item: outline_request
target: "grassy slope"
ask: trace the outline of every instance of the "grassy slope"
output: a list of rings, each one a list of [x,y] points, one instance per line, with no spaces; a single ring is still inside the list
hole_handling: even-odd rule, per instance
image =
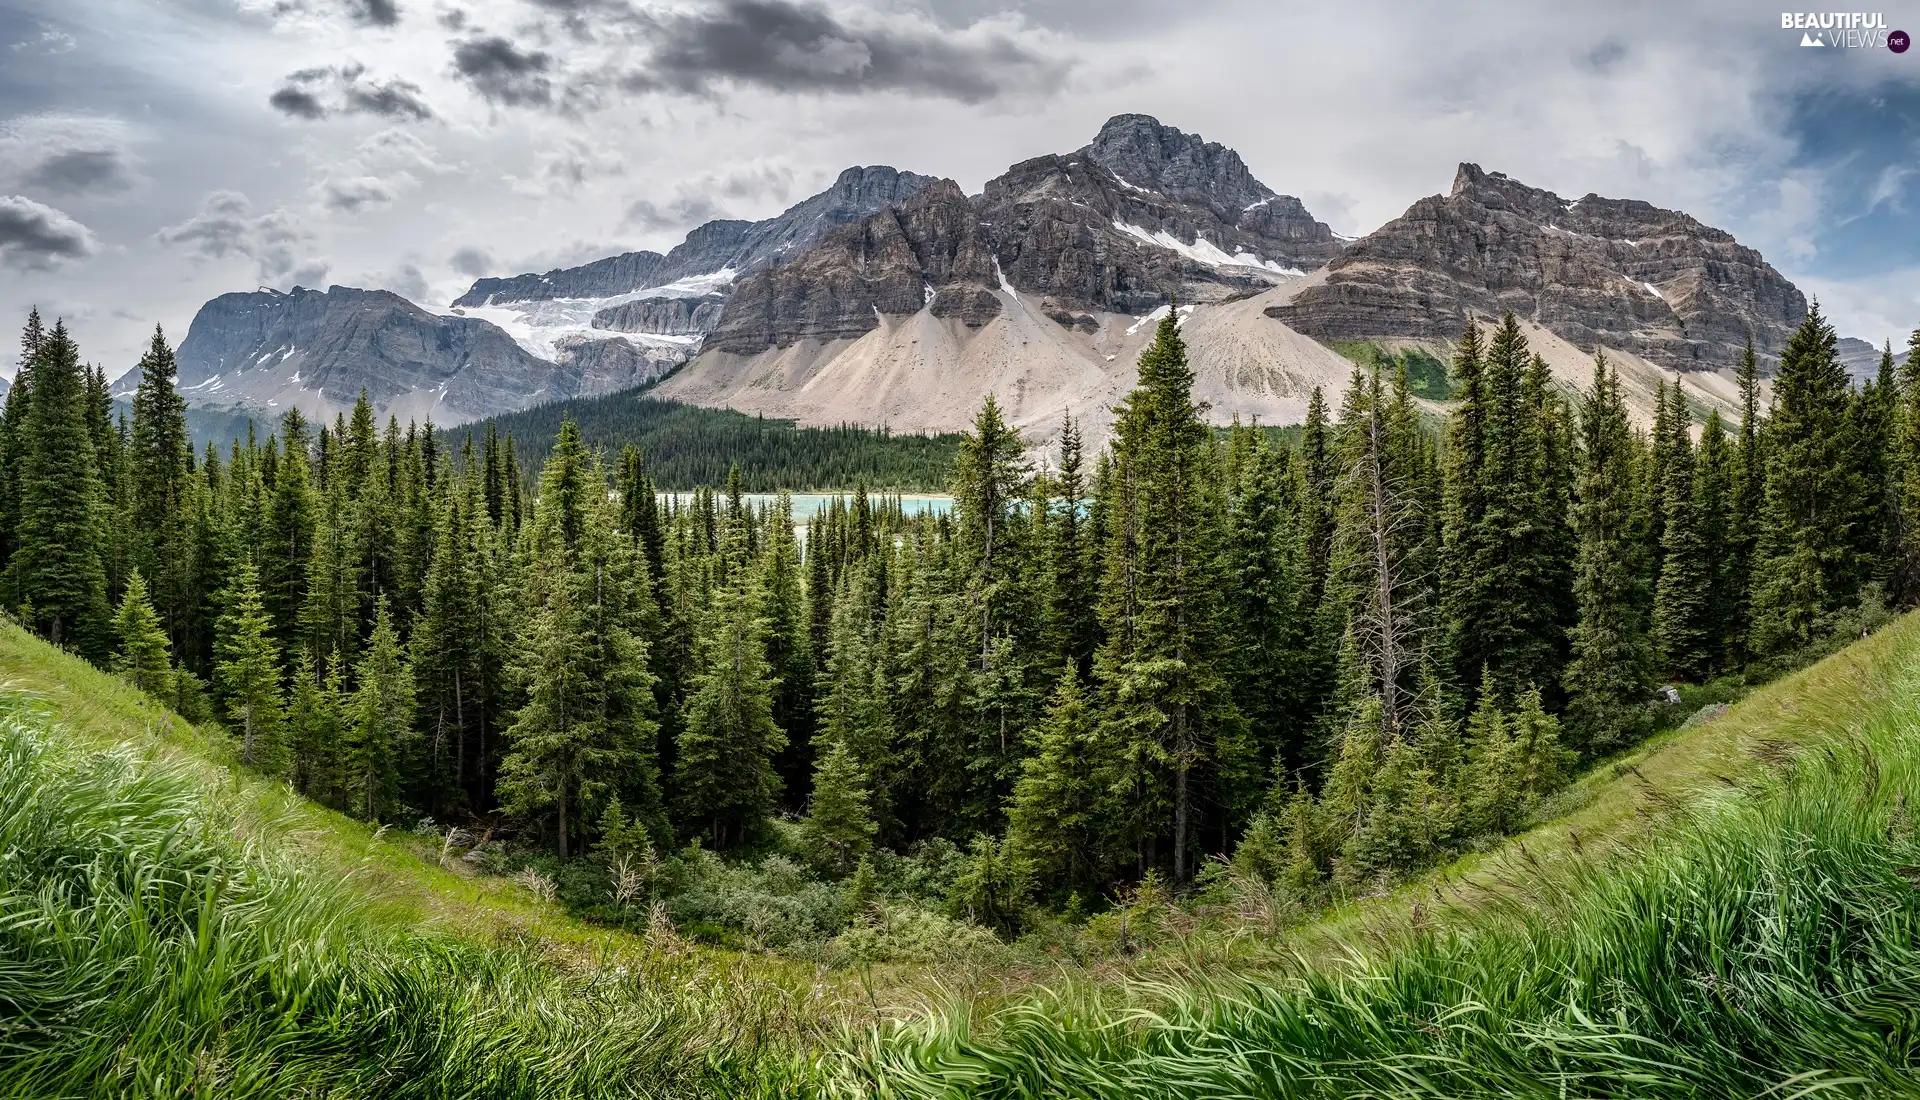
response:
[[[773,1034],[796,1048],[816,1044],[900,1001],[915,1001],[913,975],[857,976],[830,976],[777,960],[682,948],[664,953],[631,936],[581,925],[511,884],[436,865],[430,847],[414,838],[385,835],[291,795],[283,785],[237,772],[225,743],[183,723],[117,680],[46,646],[10,625],[0,624],[0,684],[33,693],[36,705],[94,746],[130,746],[149,757],[183,767],[240,804],[260,837],[296,849],[321,878],[346,881],[384,926],[442,930],[474,943],[532,944],[540,955],[567,972],[601,972],[622,967],[674,988],[720,1035]],[[1564,816],[1484,856],[1470,858],[1381,897],[1365,899],[1280,938],[1258,934],[1196,937],[1124,968],[1105,966],[1094,972],[943,974],[919,982],[980,1006],[976,1023],[990,1026],[986,1011],[1026,982],[1128,977],[1224,980],[1232,976],[1297,974],[1304,963],[1392,953],[1409,927],[1473,926],[1483,912],[1555,900],[1554,880],[1571,881],[1639,850],[1672,819],[1676,807],[1699,803],[1754,778],[1785,745],[1845,735],[1885,712],[1897,693],[1911,687],[1920,657],[1920,618],[1909,617],[1818,665],[1765,687],[1715,721],[1663,736],[1618,763],[1588,775],[1564,797]],[[1125,986],[1144,1007],[1160,998],[1156,990]]]
[[[1920,1094],[1920,855],[1907,805],[1920,797],[1920,616],[1909,616],[1822,662],[1762,688],[1715,720],[1671,732],[1585,777],[1563,797],[1562,816],[1504,844],[1277,937],[1192,938],[1179,956],[1118,983],[1071,977],[1036,995],[988,1004],[948,1001],[914,1024],[879,1033],[847,1084],[895,1097],[1096,1096],[1795,1096],[1818,1091],[1867,1096]]]

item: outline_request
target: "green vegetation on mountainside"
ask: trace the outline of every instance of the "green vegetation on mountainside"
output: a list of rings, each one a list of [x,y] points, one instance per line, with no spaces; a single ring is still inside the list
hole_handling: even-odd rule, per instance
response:
[[[644,390],[630,390],[604,396],[557,402],[495,417],[454,430],[458,433],[513,435],[524,470],[539,470],[564,420],[572,418],[588,445],[612,456],[631,444],[644,451],[652,478],[659,488],[674,490],[727,484],[730,468],[739,466],[743,488],[750,492],[852,488],[862,483],[877,490],[944,492],[960,440],[957,434],[922,436],[854,426],[803,429],[794,422],[684,404],[646,396]]]

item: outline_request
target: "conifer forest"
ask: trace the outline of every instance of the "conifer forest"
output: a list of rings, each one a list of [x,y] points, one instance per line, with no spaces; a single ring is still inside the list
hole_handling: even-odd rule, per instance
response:
[[[219,723],[242,763],[348,815],[403,828],[461,829],[506,860],[532,860],[583,915],[624,920],[608,897],[686,898],[696,877],[779,852],[796,875],[851,891],[930,891],[957,916],[1007,936],[1050,914],[1096,912],[1144,889],[1183,895],[1229,866],[1305,896],[1335,897],[1418,870],[1517,829],[1578,770],[1653,733],[1664,686],[1804,663],[1920,595],[1920,353],[1852,386],[1816,306],[1763,382],[1750,350],[1740,371],[1740,417],[1695,416],[1684,379],[1662,390],[1652,425],[1635,425],[1603,355],[1582,392],[1559,389],[1512,317],[1461,332],[1446,370],[1450,406],[1423,404],[1391,357],[1314,400],[1296,445],[1249,425],[1215,432],[1196,403],[1176,313],[1163,320],[1104,446],[1065,423],[1057,449],[1035,454],[990,397],[953,451],[950,513],[910,515],[887,493],[852,490],[808,524],[787,501],[747,503],[741,474],[677,500],[656,494],[656,456],[634,446],[602,454],[569,418],[524,451],[507,435],[377,421],[367,401],[328,425],[289,412],[270,436],[194,453],[168,341],[156,330],[127,416],[63,325],[27,318],[20,374],[0,417],[0,600],[19,624],[129,681],[192,720]],[[674,919],[724,939],[752,922],[684,902]]]

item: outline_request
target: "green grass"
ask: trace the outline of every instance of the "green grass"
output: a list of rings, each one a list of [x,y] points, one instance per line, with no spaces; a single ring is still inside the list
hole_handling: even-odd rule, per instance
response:
[[[1260,971],[1197,968],[1177,982],[1072,983],[986,1011],[960,1002],[881,1032],[847,1066],[847,1088],[890,1097],[1346,1097],[1696,1097],[1920,1094],[1920,849],[1912,805],[1920,791],[1920,624],[1910,618],[1822,663],[1759,691],[1715,722],[1675,732],[1583,782],[1567,816],[1501,849],[1302,930]]]
[[[373,831],[236,768],[223,736],[184,724],[121,682],[0,623],[0,1096],[964,1096],[1792,1096],[1820,1090],[1867,1097],[1920,1093],[1920,844],[1907,807],[1920,792],[1920,619],[1907,617],[1825,661],[1759,689],[1716,720],[1672,731],[1584,777],[1557,803],[1554,820],[1509,843],[1291,928],[1183,914],[1157,945],[1136,959],[1026,960],[984,971],[825,971],[777,958],[659,942],[578,923],[509,882],[475,874],[419,838]]]
[[[1432,402],[1444,402],[1451,398],[1453,390],[1447,364],[1427,350],[1417,346],[1408,346],[1394,352],[1376,343],[1364,341],[1337,341],[1330,344],[1334,351],[1365,369],[1385,371],[1384,377],[1391,379],[1393,371],[1402,367],[1406,369],[1409,391],[1413,396]]]

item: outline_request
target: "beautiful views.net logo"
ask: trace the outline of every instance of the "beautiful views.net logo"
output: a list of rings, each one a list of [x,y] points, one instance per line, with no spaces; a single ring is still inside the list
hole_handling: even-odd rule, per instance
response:
[[[1781,28],[1802,31],[1801,47],[1886,48],[1895,53],[1903,53],[1910,47],[1910,36],[1904,30],[1890,30],[1882,13],[1827,12],[1823,13],[1781,13]]]

